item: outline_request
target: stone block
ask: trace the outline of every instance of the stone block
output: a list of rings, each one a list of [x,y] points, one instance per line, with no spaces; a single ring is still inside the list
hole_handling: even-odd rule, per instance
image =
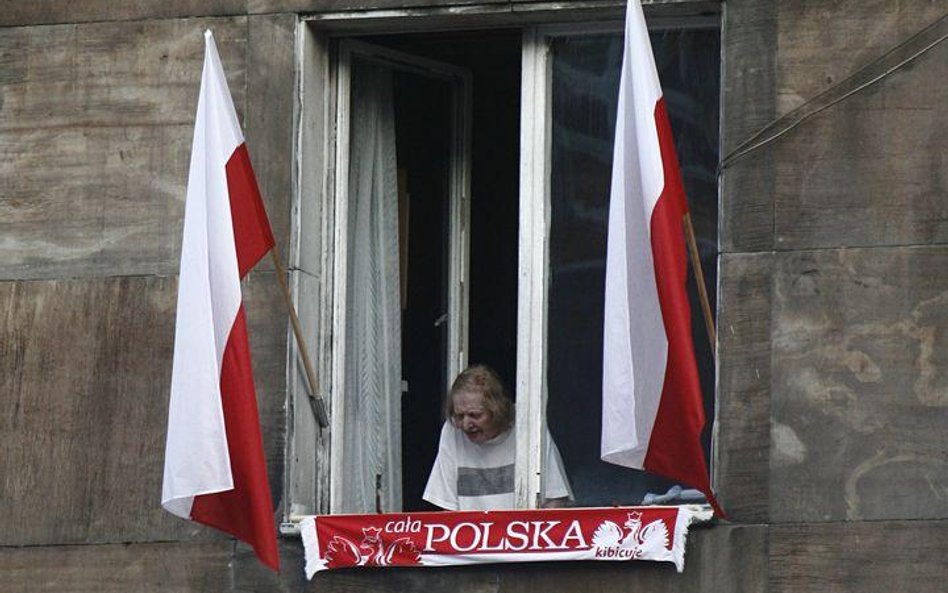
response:
[[[771,294],[773,259],[770,254],[722,255],[720,267],[720,304],[718,322],[718,361],[717,428],[714,450],[715,484],[722,504],[732,520],[738,522],[766,522],[769,516],[771,381]]]
[[[769,591],[773,593],[936,593],[944,591],[948,573],[948,564],[943,560],[948,552],[948,522],[942,520],[931,522],[905,521],[889,521],[848,524],[798,525],[773,526],[770,534]]]
[[[239,114],[244,112],[247,19],[231,19],[147,21],[0,29],[0,60],[14,64],[0,75],[0,225],[0,278],[25,279],[143,274],[173,274],[177,272],[192,135],[203,60],[203,29],[213,30]]]
[[[942,518],[948,513],[948,476],[945,467],[948,433],[944,429],[948,420],[948,361],[948,278],[937,271],[948,268],[948,248],[942,247],[818,251],[779,255],[775,263],[773,330],[773,370],[771,474],[771,514],[775,522],[840,521]]]

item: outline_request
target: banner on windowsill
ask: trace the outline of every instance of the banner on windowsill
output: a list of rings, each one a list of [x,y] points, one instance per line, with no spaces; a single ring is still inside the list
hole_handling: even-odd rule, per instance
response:
[[[478,511],[309,516],[302,519],[300,527],[305,549],[307,579],[322,570],[351,567],[377,567],[400,566],[431,567],[509,562],[592,560],[617,561],[662,561],[674,563],[679,573],[684,569],[685,537],[691,523],[710,520],[713,512],[700,506],[666,506],[495,511]]]

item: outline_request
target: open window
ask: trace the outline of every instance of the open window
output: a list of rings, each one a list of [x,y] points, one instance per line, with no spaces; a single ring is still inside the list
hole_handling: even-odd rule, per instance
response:
[[[385,24],[332,35],[321,30],[322,22],[301,25],[301,92],[297,286],[300,308],[320,350],[319,368],[332,402],[332,428],[320,431],[309,414],[297,380],[290,401],[287,485],[288,513],[427,510],[421,496],[437,448],[443,398],[454,375],[469,362],[489,364],[504,378],[517,404],[516,506],[529,509],[543,499],[540,467],[544,467],[542,435],[548,425],[564,461],[579,506],[641,503],[645,492],[663,492],[670,484],[652,476],[599,462],[603,289],[608,195],[622,39],[621,22],[602,25],[511,26],[396,34]],[[716,286],[719,33],[716,17],[663,22],[652,37],[711,294]],[[693,300],[694,334],[710,427],[714,409],[714,365],[697,302]],[[359,187],[370,187],[376,202],[362,200]],[[386,396],[376,399],[369,392],[385,384]],[[292,359],[290,379],[299,379]]]

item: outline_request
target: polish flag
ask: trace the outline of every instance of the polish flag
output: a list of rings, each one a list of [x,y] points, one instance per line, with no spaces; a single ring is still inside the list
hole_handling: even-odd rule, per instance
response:
[[[251,545],[262,563],[279,571],[276,531],[264,457],[240,283],[240,279],[275,245],[211,31],[205,32],[205,55],[190,163],[179,280],[175,345],[161,506],[173,514],[219,529]]]
[[[604,461],[632,468],[642,469],[702,490],[719,515],[724,514],[713,497],[700,438],[704,423],[703,401],[691,334],[691,313],[686,289],[687,263],[682,223],[688,209],[665,105],[640,1],[628,0],[624,54],[619,93],[610,202],[605,289],[603,405],[601,456]]]

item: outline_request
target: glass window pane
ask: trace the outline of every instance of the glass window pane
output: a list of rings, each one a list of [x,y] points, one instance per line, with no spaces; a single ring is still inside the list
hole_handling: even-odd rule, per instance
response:
[[[647,492],[663,493],[673,484],[655,476],[600,462],[603,300],[607,222],[615,118],[623,42],[622,33],[555,37],[552,42],[552,212],[550,248],[551,277],[548,318],[548,425],[560,449],[579,506],[639,504]],[[670,117],[713,308],[717,249],[717,188],[719,84],[720,55],[718,30],[696,29],[653,32],[652,43]],[[689,277],[695,345],[709,428],[713,419],[714,365],[693,282]],[[706,451],[711,442],[708,428],[704,439]]]

